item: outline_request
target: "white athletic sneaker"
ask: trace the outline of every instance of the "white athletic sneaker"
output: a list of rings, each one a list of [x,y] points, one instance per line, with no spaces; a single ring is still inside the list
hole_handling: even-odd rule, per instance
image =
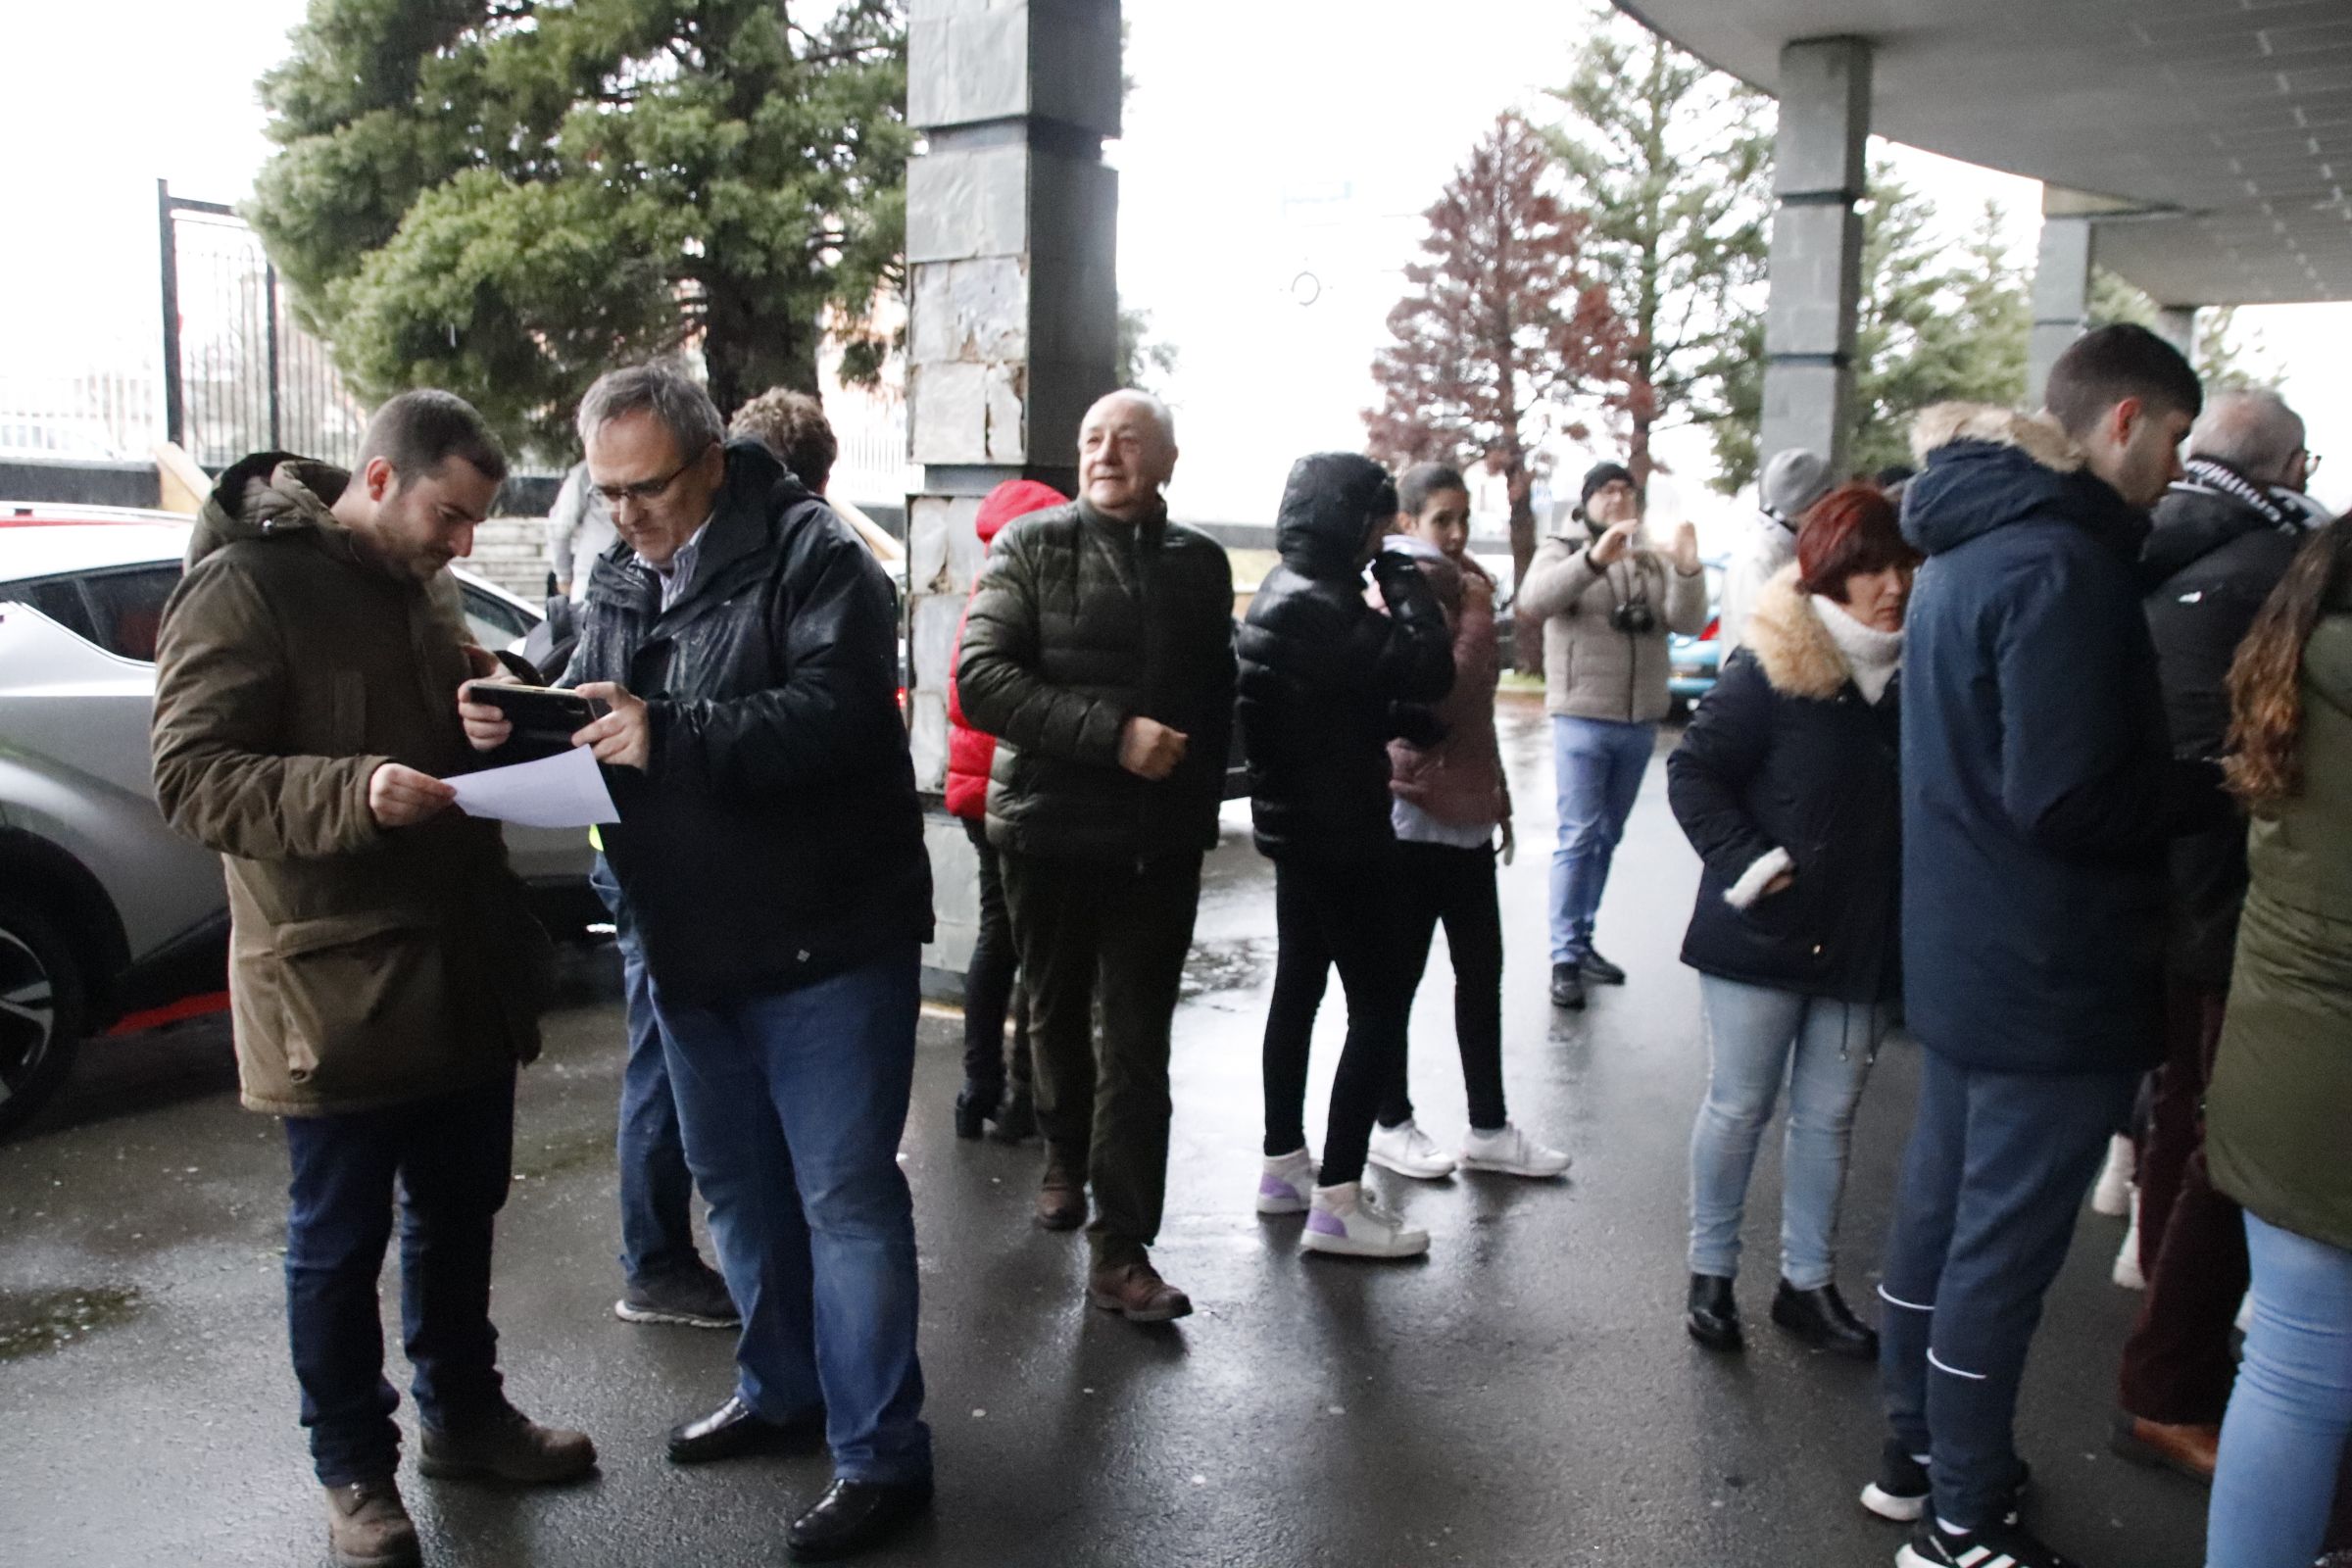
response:
[[[1312,1188],[1311,1206],[1301,1240],[1301,1250],[1386,1259],[1410,1257],[1427,1251],[1430,1240],[1426,1231],[1408,1227],[1381,1206],[1377,1199],[1356,1181],[1336,1186]]]
[[[2104,1164],[2092,1191],[2090,1201],[2093,1212],[2112,1217],[2122,1217],[2130,1211],[2135,1173],[2135,1152],[2131,1139],[2120,1134],[2112,1137]]]
[[[1460,1168],[1466,1171],[1487,1171],[1538,1179],[1555,1177],[1566,1171],[1572,1162],[1568,1154],[1536,1142],[1515,1125],[1507,1122],[1499,1129],[1488,1132],[1473,1128],[1466,1133],[1460,1155]]]
[[[1256,1211],[1262,1215],[1282,1215],[1301,1213],[1308,1210],[1314,1186],[1315,1163],[1307,1151],[1302,1148],[1290,1153],[1264,1158],[1256,1200]]]
[[[2132,1291],[2144,1290],[2146,1284],[2140,1262],[2140,1234],[2138,1218],[2139,1204],[2138,1194],[2133,1191],[2129,1206],[2132,1219],[2113,1266],[2112,1279],[2117,1286]]]
[[[1369,1162],[1399,1175],[1418,1180],[1437,1180],[1451,1174],[1457,1165],[1454,1156],[1446,1152],[1422,1131],[1411,1118],[1392,1128],[1375,1125],[1371,1134],[1368,1154]]]

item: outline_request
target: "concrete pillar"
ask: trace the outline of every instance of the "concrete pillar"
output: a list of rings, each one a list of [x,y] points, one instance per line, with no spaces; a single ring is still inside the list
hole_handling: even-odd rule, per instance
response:
[[[981,555],[973,523],[980,498],[1004,479],[1029,476],[1074,491],[1077,426],[1087,406],[1112,387],[1116,359],[1116,173],[1102,162],[1102,141],[1119,134],[1122,92],[1120,8],[1116,0],[911,0],[908,13],[908,119],[926,144],[908,166],[906,230],[910,314],[906,353],[911,457],[923,468],[922,490],[907,499],[909,724],[918,787],[935,793],[944,786],[947,735],[945,692],[955,635]],[[965,966],[976,917],[975,867],[960,826],[934,808],[928,820],[940,938],[926,953],[927,981],[936,991]]]
[[[2193,305],[2180,306],[2166,306],[2159,309],[2155,330],[2194,365],[2197,357],[2196,342],[2198,307]]]
[[[1789,42],[1781,50],[1775,164],[1776,210],[1770,243],[1760,463],[1788,448],[1803,447],[1827,457],[1833,472],[1843,472],[1851,440],[1854,346],[1861,272],[1862,221],[1854,207],[1866,190],[1872,57],[1870,42],[1861,38],[1838,37]]]
[[[2032,296],[2033,318],[2029,347],[2027,407],[2040,407],[2050,368],[2069,345],[2088,328],[2095,230],[2089,215],[2044,215]]]

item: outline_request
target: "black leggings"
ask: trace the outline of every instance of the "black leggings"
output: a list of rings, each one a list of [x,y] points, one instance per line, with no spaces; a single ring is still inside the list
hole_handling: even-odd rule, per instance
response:
[[[1483,1131],[1497,1131],[1507,1122],[1501,1073],[1501,987],[1503,953],[1494,850],[1403,841],[1397,846],[1399,937],[1397,956],[1408,999],[1416,992],[1424,974],[1436,926],[1443,920],[1454,973],[1454,1022],[1472,1128]],[[1383,1127],[1395,1127],[1413,1117],[1402,1053],[1377,1119]]]
[[[1010,1051],[1012,1081],[1025,1088],[1032,1080],[1026,997],[1018,976],[1018,952],[1012,938],[998,851],[988,842],[981,824],[966,820],[965,829],[979,859],[979,925],[965,974],[964,1076],[968,1084],[989,1092],[1001,1091],[1005,1079],[1004,1026],[1009,1012],[1015,1029]]]
[[[1277,968],[1263,1045],[1266,1132],[1264,1148],[1269,1158],[1304,1148],[1303,1107],[1311,1032],[1332,966],[1337,966],[1348,1008],[1347,1040],[1334,1077],[1319,1182],[1329,1187],[1359,1180],[1374,1120],[1384,1095],[1402,1069],[1409,996],[1397,958],[1396,867],[1386,858],[1333,865],[1290,858],[1276,861]]]

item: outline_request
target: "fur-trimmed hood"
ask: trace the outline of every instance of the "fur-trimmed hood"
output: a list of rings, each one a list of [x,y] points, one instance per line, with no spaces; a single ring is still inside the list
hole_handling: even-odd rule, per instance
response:
[[[1816,700],[1835,700],[1852,678],[1852,667],[1798,584],[1798,568],[1792,564],[1777,572],[1759,592],[1744,634],[1744,644],[1752,650],[1769,684],[1786,696]]]
[[[2049,417],[1988,405],[1949,403],[1930,407],[1915,422],[1912,446],[1924,468],[1904,490],[1901,524],[1907,539],[1926,556],[1943,554],[1997,528],[2032,519],[2071,522],[2085,528],[2120,553],[2136,560],[2147,526],[2146,517],[2086,467],[2083,450]]]

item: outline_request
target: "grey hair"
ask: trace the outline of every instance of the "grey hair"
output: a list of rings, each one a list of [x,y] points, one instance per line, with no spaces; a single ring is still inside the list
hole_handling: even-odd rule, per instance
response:
[[[708,392],[673,363],[655,361],[607,372],[594,382],[580,401],[576,423],[583,448],[600,427],[628,414],[650,413],[670,431],[681,457],[690,460],[724,438],[721,416]]]
[[[1165,440],[1173,447],[1176,443],[1176,432],[1173,415],[1167,404],[1155,395],[1138,388],[1121,388],[1104,395],[1088,410],[1089,415],[1115,402],[1130,402],[1143,408],[1152,417]]]
[[[2189,451],[2192,456],[2217,459],[2232,466],[2249,477],[2263,483],[2283,483],[2295,454],[2303,449],[2306,433],[2303,421],[2275,390],[2243,389],[2220,393],[2209,404],[2190,431]]]

